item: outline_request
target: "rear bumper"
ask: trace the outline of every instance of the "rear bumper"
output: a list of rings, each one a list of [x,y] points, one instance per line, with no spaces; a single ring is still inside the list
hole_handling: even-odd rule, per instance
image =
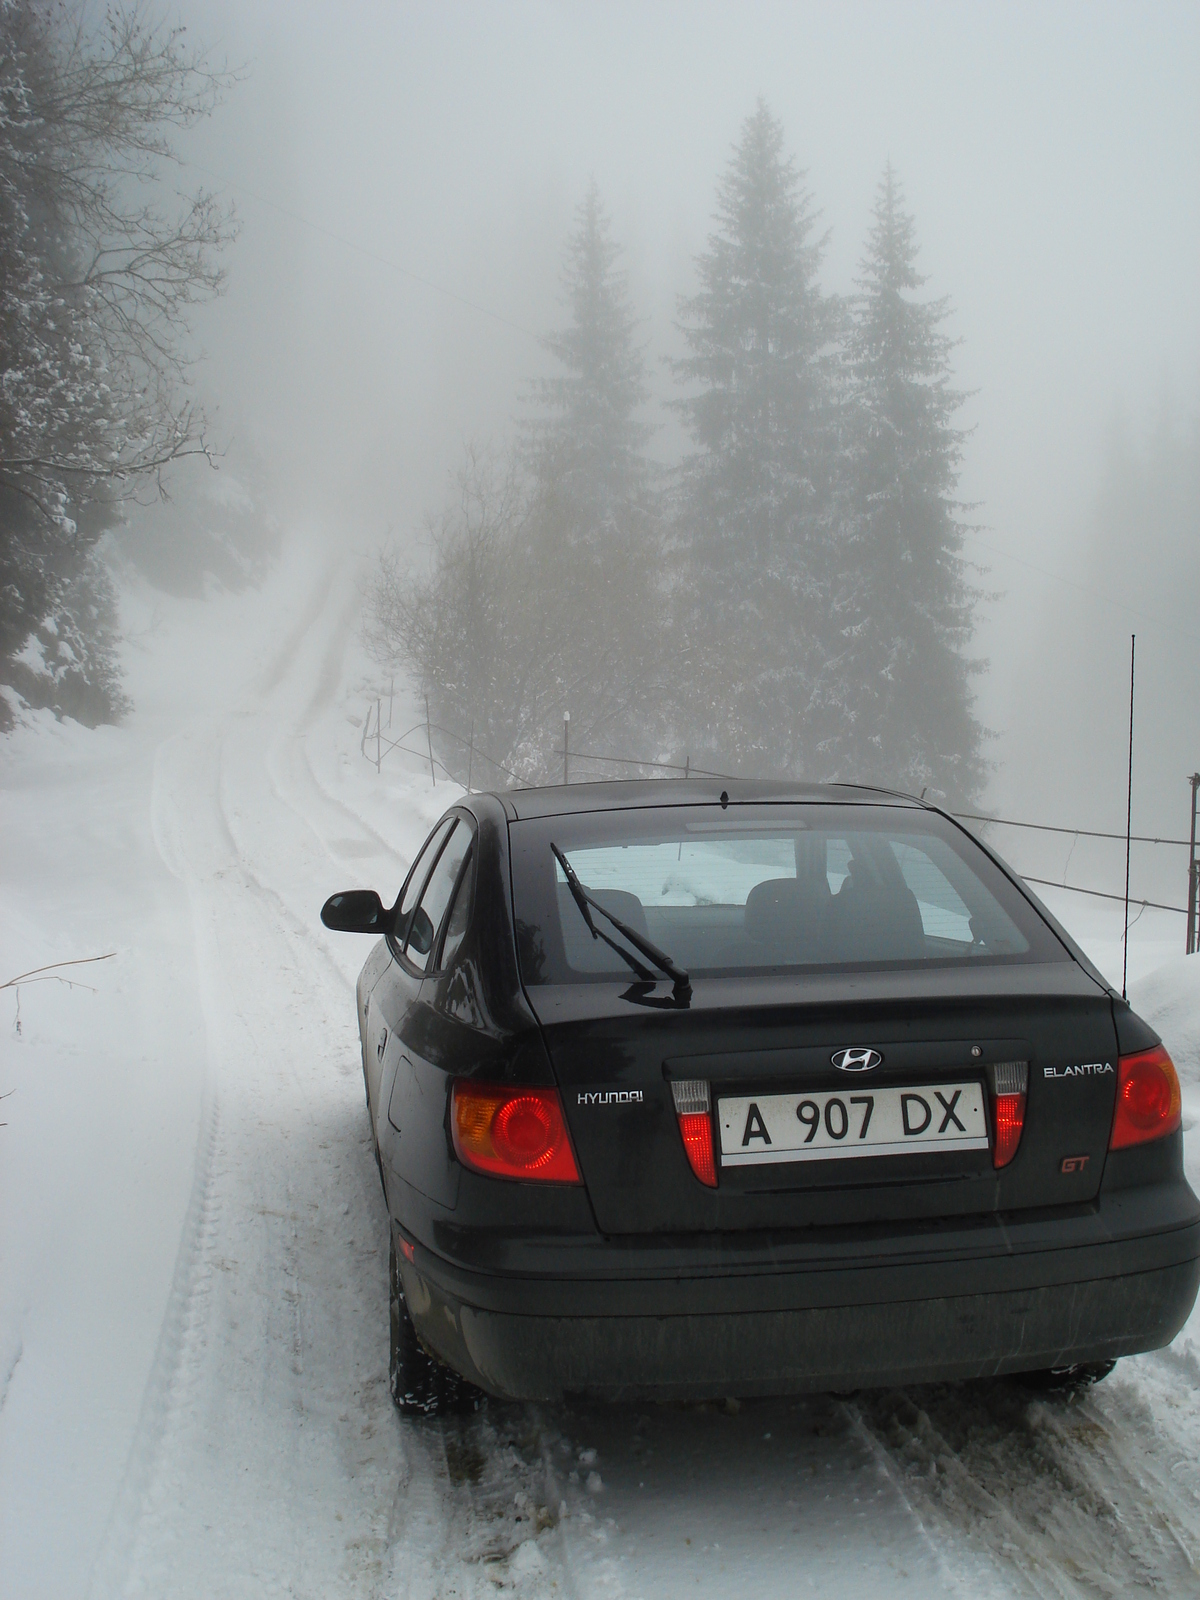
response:
[[[974,1378],[1114,1358],[1162,1347],[1175,1336],[1192,1309],[1200,1282],[1200,1220],[1192,1193],[1181,1183],[1156,1206],[1154,1191],[1130,1191],[1079,1217],[1012,1226],[999,1219],[973,1239],[961,1232],[939,1238],[859,1241],[837,1259],[802,1242],[767,1265],[708,1259],[682,1248],[666,1273],[660,1249],[653,1274],[615,1247],[607,1273],[562,1270],[538,1275],[472,1271],[420,1247],[400,1268],[409,1310],[423,1340],[466,1378],[499,1397],[552,1401],[576,1393],[614,1400],[792,1393]]]
[[[644,1317],[522,1317],[443,1303],[432,1308],[440,1321],[451,1315],[459,1335],[445,1352],[473,1383],[504,1398],[554,1400],[576,1393],[612,1400],[643,1398],[699,1399],[729,1395],[782,1394],[966,1379],[1108,1359],[1160,1347],[1178,1332],[1196,1296],[1199,1268],[1195,1262],[1151,1273],[1032,1291],[800,1311]]]

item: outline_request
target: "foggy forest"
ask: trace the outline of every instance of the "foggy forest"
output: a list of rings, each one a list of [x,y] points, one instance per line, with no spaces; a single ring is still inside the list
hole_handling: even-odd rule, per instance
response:
[[[444,809],[475,792],[694,777],[894,790],[940,809],[997,851],[1168,1047],[1181,1081],[1184,1171],[1200,1182],[1196,623],[1200,570],[1200,19],[1195,6],[898,2],[600,5],[585,0],[276,6],[260,0],[0,0],[0,989],[0,1595],[548,1594],[792,1593],[796,1571],[828,1593],[1193,1593],[1200,1556],[1200,1333],[1191,1325],[1064,1411],[971,1392],[607,1410],[499,1402],[437,1430],[393,1415],[377,1333],[387,1320],[388,1223],[363,1104],[354,991],[366,947],[321,928],[326,896],[369,886],[390,906]]]

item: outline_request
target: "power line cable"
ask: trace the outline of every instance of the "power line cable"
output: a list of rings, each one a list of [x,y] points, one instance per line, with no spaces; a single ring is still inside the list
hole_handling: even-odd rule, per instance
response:
[[[1172,626],[1166,620],[1154,614],[1136,608],[1114,598],[1091,585],[1083,583],[1007,551],[988,544],[972,534],[975,544],[986,553],[997,558],[1013,562],[1041,575],[1100,601],[1131,616],[1167,627]]]
[[[1091,830],[1019,821],[1002,817],[967,813],[949,813],[959,820],[968,820],[1065,835],[1120,841],[1125,842],[1127,834]],[[1189,847],[1189,841],[1163,837],[1139,836],[1130,835],[1131,842]]]
[[[1053,880],[1046,880],[1025,874],[1017,874],[1026,882],[1078,894],[1101,898],[1123,904],[1126,897],[1122,894],[1116,894],[1069,885]],[[1187,916],[1186,909],[1151,901],[1131,898],[1129,904],[1162,910]]]

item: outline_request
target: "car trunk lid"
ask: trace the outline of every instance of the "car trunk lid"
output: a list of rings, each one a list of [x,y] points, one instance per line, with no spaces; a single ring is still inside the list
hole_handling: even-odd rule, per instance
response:
[[[1109,996],[1074,963],[1055,963],[993,968],[698,981],[687,1009],[664,1003],[666,991],[636,995],[637,986],[596,983],[540,986],[529,990],[562,1092],[570,1132],[599,1225],[605,1233],[744,1230],[919,1220],[1092,1200],[1101,1179],[1115,1092],[1116,1039]],[[897,1114],[901,1095],[909,1128],[922,1123],[924,1103],[943,1123],[947,1104],[954,1108],[944,1144],[871,1155],[851,1154],[871,1097],[872,1115]],[[684,1155],[672,1084],[707,1083],[716,1151],[716,1188],[701,1184]],[[994,1165],[996,1067],[1024,1063],[1027,1093],[1023,1132],[1013,1161],[998,1171]],[[811,1124],[816,1105],[829,1155],[815,1161],[793,1152],[778,1160],[761,1135],[801,1104]],[[833,1059],[847,1049],[880,1057],[866,1071],[841,1071]],[[842,1132],[843,1114],[853,1119],[845,1145],[826,1136]]]

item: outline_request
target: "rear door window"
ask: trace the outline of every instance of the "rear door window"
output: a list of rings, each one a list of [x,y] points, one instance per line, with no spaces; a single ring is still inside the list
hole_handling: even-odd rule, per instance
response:
[[[455,823],[455,819],[451,817],[440,822],[431,833],[420,851],[407,879],[401,900],[395,915],[393,937],[398,949],[403,950],[408,931],[409,922],[438,851]]]
[[[473,846],[468,852],[467,860],[460,876],[458,885],[446,924],[438,964],[443,970],[453,962],[469,925],[472,906],[475,874],[475,852]]]
[[[410,920],[404,954],[418,967],[424,967],[435,942],[471,841],[471,829],[462,821],[457,819],[446,839],[416,908]]]

